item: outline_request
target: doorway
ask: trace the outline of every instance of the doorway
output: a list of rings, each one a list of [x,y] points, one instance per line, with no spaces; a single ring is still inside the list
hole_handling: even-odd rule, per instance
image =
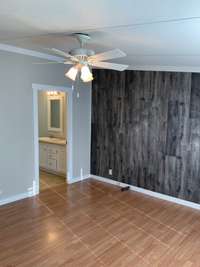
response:
[[[72,103],[72,93],[71,88],[65,87],[61,87],[49,85],[33,84],[32,86],[33,90],[34,126],[34,155],[35,177],[33,183],[33,190],[35,195],[39,193],[39,192],[47,187],[56,186],[57,184],[66,183],[72,176]]]

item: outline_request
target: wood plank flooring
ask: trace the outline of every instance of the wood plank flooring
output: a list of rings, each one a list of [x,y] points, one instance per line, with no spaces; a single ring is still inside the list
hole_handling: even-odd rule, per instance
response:
[[[40,194],[36,197],[20,201],[0,207],[0,267],[30,266],[39,267],[81,267],[106,267],[145,267],[150,266],[196,267],[200,266],[200,211],[198,211],[149,197],[133,192],[120,192],[118,187],[106,184],[90,179],[70,185],[66,184],[63,180],[53,179],[43,173],[41,181],[42,186]]]

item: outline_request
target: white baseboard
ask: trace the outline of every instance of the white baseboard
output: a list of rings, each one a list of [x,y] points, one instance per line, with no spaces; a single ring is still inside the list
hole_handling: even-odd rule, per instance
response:
[[[83,176],[77,177],[69,179],[67,179],[67,183],[70,184],[71,184],[82,181],[86,179],[90,178],[90,175],[85,175]]]
[[[34,196],[34,192],[33,191],[29,191],[24,193],[18,194],[17,195],[7,198],[1,200],[0,198],[0,206],[3,205],[14,202],[20,200]]]
[[[39,193],[39,189],[34,186],[34,183],[33,185],[33,189],[32,187],[28,189],[28,191],[24,193],[18,194],[14,196],[9,197],[4,199],[0,199],[0,206],[14,202],[20,200],[27,198],[32,197],[38,194]],[[81,177],[77,177],[70,179],[67,180],[67,183],[70,184],[82,181],[89,178],[91,176],[89,175],[85,175]]]
[[[123,183],[107,178],[94,175],[90,174],[92,175],[85,175],[81,177],[78,177],[68,180],[68,184],[71,184],[82,181],[89,178],[92,178],[96,180],[114,185],[122,187],[126,186],[130,186],[130,190],[138,192],[147,195],[160,199],[168,201],[195,209],[200,210],[200,204],[184,200],[170,196],[163,194],[155,192],[149,190]],[[3,205],[16,201],[31,197],[38,193],[34,192],[34,191],[35,190],[30,190],[27,192],[23,193],[7,198],[0,200],[0,206]]]
[[[163,194],[155,192],[139,187],[134,186],[124,183],[119,182],[111,179],[98,176],[90,174],[92,175],[88,176],[99,181],[111,184],[122,187],[127,186],[131,187],[130,188],[130,190],[145,194],[153,197],[168,201],[185,206],[195,209],[200,210],[200,204],[199,204],[181,199],[170,196]]]

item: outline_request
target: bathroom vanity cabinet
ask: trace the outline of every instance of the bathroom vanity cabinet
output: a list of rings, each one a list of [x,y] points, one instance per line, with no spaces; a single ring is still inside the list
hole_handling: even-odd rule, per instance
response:
[[[66,174],[66,141],[62,140],[62,141],[55,142],[57,141],[55,139],[48,142],[41,138],[40,137],[39,144],[39,155],[40,169],[50,172],[65,176]]]

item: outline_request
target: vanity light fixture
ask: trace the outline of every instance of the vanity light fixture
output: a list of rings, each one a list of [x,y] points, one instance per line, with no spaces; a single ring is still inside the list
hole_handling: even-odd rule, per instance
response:
[[[54,91],[48,91],[47,94],[49,96],[57,96],[59,93],[60,92]]]

